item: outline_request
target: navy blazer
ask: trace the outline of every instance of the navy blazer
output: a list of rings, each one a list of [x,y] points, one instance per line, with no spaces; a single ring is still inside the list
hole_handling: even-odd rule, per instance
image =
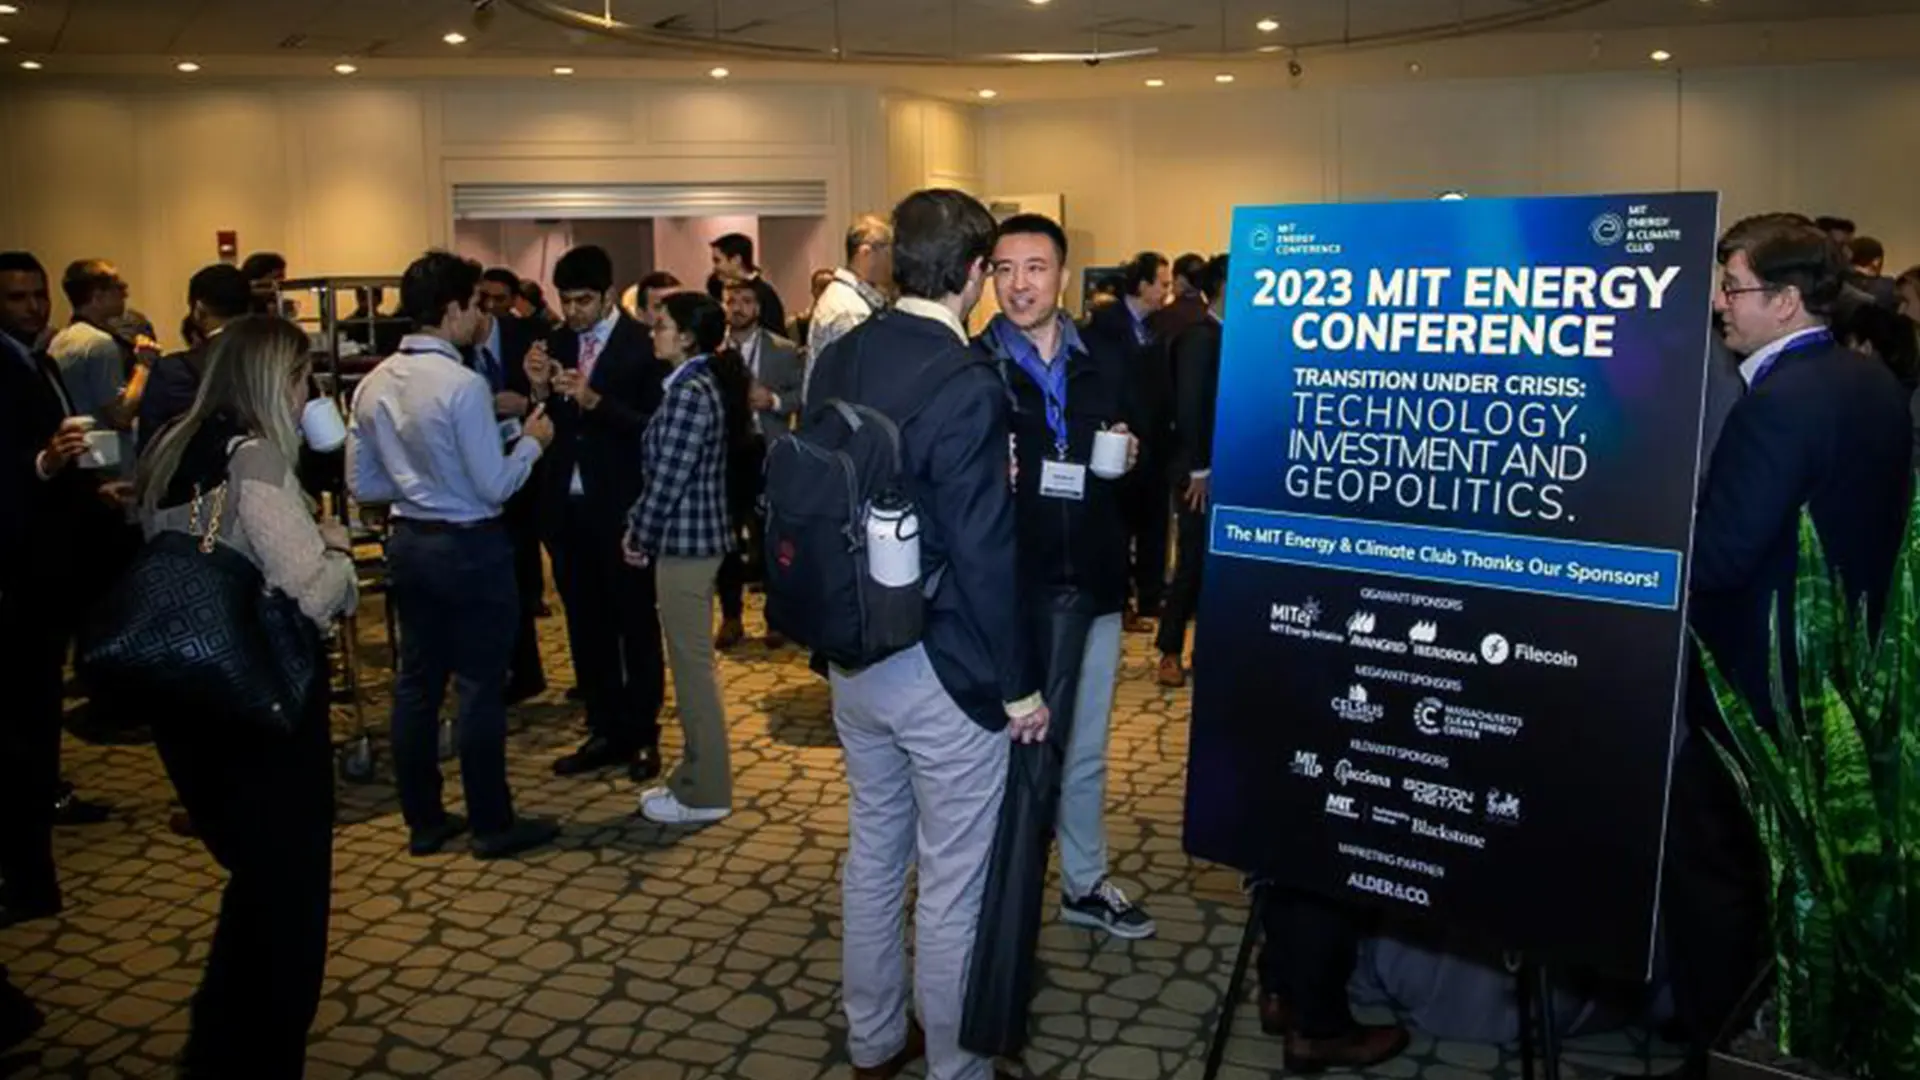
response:
[[[580,470],[585,510],[593,522],[616,535],[623,529],[627,515],[644,490],[643,437],[647,424],[663,399],[663,381],[672,369],[654,356],[650,334],[639,324],[621,312],[595,362],[589,385],[602,397],[597,407],[589,411],[554,394],[547,399],[547,410],[556,428],[555,440],[542,459],[542,531],[551,536],[559,533],[574,470]],[[579,334],[564,327],[547,337],[549,354],[564,369],[578,368]]]
[[[1809,508],[1828,560],[1853,600],[1864,597],[1876,622],[1883,609],[1906,521],[1911,485],[1911,431],[1907,394],[1884,363],[1831,344],[1785,352],[1731,410],[1714,451],[1696,519],[1689,619],[1700,641],[1751,702],[1769,702],[1770,659],[1769,620],[1777,612],[1789,701],[1797,691],[1793,613],[1801,509]],[[1718,711],[1698,666],[1689,688],[1689,718],[1696,726],[1717,724]]]
[[[76,533],[110,515],[96,500],[97,475],[74,466],[65,469],[50,480],[40,479],[35,462],[68,414],[56,384],[63,385],[58,367],[44,352],[33,352],[31,365],[23,362],[10,346],[0,342],[0,482],[0,499],[4,500],[6,522],[0,526],[0,593],[30,601],[35,597],[67,604],[72,599],[64,596]]]

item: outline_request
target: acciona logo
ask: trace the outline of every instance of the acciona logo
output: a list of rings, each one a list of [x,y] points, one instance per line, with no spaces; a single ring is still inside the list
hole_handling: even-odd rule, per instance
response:
[[[1347,880],[1348,887],[1361,891],[1424,907],[1430,907],[1430,899],[1426,890],[1418,887],[1406,885],[1369,874],[1352,873]]]
[[[1356,767],[1348,760],[1343,758],[1336,763],[1334,777],[1343,788],[1351,783],[1391,790],[1393,785],[1391,780],[1385,776]]]
[[[1485,839],[1478,835],[1458,830],[1442,824],[1435,824],[1415,817],[1412,822],[1412,831],[1415,835],[1477,850],[1485,848]]]

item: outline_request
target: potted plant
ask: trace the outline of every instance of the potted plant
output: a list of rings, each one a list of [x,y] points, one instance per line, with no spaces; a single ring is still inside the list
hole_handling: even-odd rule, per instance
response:
[[[1761,1035],[1750,1037],[1712,1063],[1715,1077],[1843,1076],[1863,1080],[1920,1079],[1920,499],[1911,510],[1879,632],[1870,631],[1864,607],[1850,608],[1826,561],[1810,517],[1802,514],[1794,620],[1798,676],[1797,708],[1787,708],[1779,649],[1775,647],[1773,692],[1776,728],[1760,725],[1751,706],[1709,661],[1708,673],[1731,737],[1719,752],[1743,790],[1771,863],[1775,991]]]

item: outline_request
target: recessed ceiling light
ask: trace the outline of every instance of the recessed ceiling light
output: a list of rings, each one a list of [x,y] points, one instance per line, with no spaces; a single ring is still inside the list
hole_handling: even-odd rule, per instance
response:
[[[200,71],[201,67],[198,63],[190,61],[183,61],[176,64],[176,70],[183,73],[192,73]]]
[[[1669,51],[1662,49],[1656,49],[1649,54],[1651,60],[1657,63],[1664,63],[1672,59],[1672,55]]]
[[[1276,45],[1268,45],[1257,48],[1259,53],[1267,54],[1276,53],[1282,51],[1282,46]]]
[[[714,67],[708,73],[713,79],[724,79],[730,76],[731,72],[726,67]]]
[[[10,39],[4,35],[0,35],[0,47],[11,43]]]
[[[996,90],[989,88],[984,88],[977,91],[977,96],[982,99],[989,100],[996,98],[999,94]]]
[[[443,35],[442,39],[446,44],[458,46],[465,43],[467,39],[465,35],[457,31],[453,31]]]
[[[1226,73],[1222,73],[1214,75],[1214,82],[1222,84],[1232,83],[1235,79],[1234,75]]]
[[[356,65],[342,62],[335,65],[333,70],[340,75],[350,75],[356,73],[358,69]]]
[[[1160,88],[1166,85],[1165,80],[1161,78],[1148,78],[1143,82],[1147,87],[1154,88]]]
[[[570,66],[557,66],[553,68],[553,74],[559,76],[569,76],[575,74],[575,69]]]
[[[1034,6],[1043,6],[1050,2],[1050,0],[1028,0],[1029,3]]]
[[[18,14],[18,9],[15,5],[0,3],[0,16],[8,16]]]
[[[1408,62],[1407,69],[1410,74],[1417,75],[1423,73],[1423,65],[1417,60]]]
[[[21,62],[20,67],[25,70],[34,71],[42,70],[43,65],[37,61],[30,60]]]
[[[1280,26],[1279,22],[1271,18],[1265,18],[1256,23],[1256,29],[1263,33],[1271,33],[1277,31]]]

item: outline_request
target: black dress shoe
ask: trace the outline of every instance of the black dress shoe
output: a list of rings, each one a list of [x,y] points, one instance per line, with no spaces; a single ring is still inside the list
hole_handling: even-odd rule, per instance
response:
[[[0,903],[0,930],[28,922],[53,917],[59,914],[63,907],[61,900],[57,897],[17,901],[11,900]]]
[[[472,849],[476,858],[495,859],[509,857],[546,844],[552,841],[560,832],[558,823],[546,818],[526,817],[517,819],[506,829],[497,833],[475,837]]]
[[[586,700],[586,694],[585,689],[577,685],[566,689],[564,696],[565,700],[572,703],[584,703]]]
[[[637,755],[634,750],[620,746],[601,735],[593,735],[576,751],[557,760],[552,767],[555,775],[565,777],[578,775],[612,766],[625,764],[630,765],[636,761]]]
[[[646,783],[659,777],[662,771],[661,759],[657,747],[649,746],[640,749],[635,755],[629,767],[630,780],[638,784]]]
[[[111,808],[104,804],[89,801],[80,797],[70,785],[63,785],[63,791],[56,799],[54,814],[54,824],[64,826],[84,826],[104,823],[111,818]]]
[[[448,843],[467,830],[469,822],[459,814],[447,814],[438,825],[411,830],[409,840],[409,851],[412,856],[423,857],[440,853]]]

